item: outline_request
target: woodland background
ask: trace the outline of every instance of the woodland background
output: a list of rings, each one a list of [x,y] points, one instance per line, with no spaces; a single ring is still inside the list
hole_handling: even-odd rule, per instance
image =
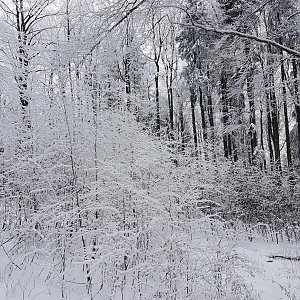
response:
[[[157,299],[263,299],[245,278],[254,272],[253,266],[236,250],[241,241],[267,240],[274,244],[299,242],[300,172],[300,38],[300,9],[298,0],[173,0],[0,0],[0,203],[1,249],[0,280],[5,299],[43,299],[84,299]],[[300,295],[290,292],[288,284],[282,288],[287,299],[296,299]],[[299,256],[283,257],[297,262]]]

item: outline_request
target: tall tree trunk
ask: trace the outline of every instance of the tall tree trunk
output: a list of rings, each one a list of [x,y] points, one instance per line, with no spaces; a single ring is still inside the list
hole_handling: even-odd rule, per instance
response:
[[[124,75],[125,80],[125,84],[126,102],[126,106],[128,110],[130,110],[131,104],[131,90],[130,73],[130,59],[127,54],[124,60],[124,64],[125,76]]]
[[[249,113],[250,111],[249,118],[249,125],[250,127],[254,127],[255,131],[251,132],[251,146],[250,163],[252,163],[252,156],[256,147],[257,147],[257,135],[256,124],[255,103],[254,95],[253,70],[253,63],[250,59],[250,64],[249,69],[247,73],[246,80],[247,88],[247,92],[249,104]],[[247,40],[246,45],[245,52],[247,56],[250,56],[250,42],[248,41]]]
[[[173,87],[171,86],[169,86],[168,91],[168,100],[169,110],[170,126],[171,136],[173,136],[174,124],[174,115],[173,92]]]
[[[205,111],[204,98],[203,93],[201,88],[199,88],[199,102],[200,106],[201,120],[202,125],[203,137],[204,141],[207,141],[207,128],[205,115]]]
[[[214,116],[213,111],[212,96],[209,94],[207,97],[207,103],[208,117],[210,128],[212,129],[212,133],[214,133]]]
[[[232,152],[231,149],[231,138],[230,134],[226,133],[229,119],[228,101],[227,92],[227,78],[226,74],[223,73],[221,76],[221,101],[222,105],[223,123],[224,129],[223,138],[224,156],[227,158],[231,157]]]
[[[197,150],[198,145],[197,130],[196,123],[195,110],[195,106],[197,99],[196,90],[195,92],[194,88],[190,88],[190,98],[191,106],[192,122],[193,138],[195,149]]]
[[[155,82],[155,93],[156,111],[156,133],[159,137],[160,135],[160,111],[159,94],[159,63],[157,60],[155,63],[156,67]]]
[[[267,103],[267,129],[268,135],[268,144],[270,156],[270,161],[272,167],[274,163],[274,155],[272,143],[272,127],[271,114],[270,110],[269,97],[266,99]]]
[[[283,51],[281,48],[280,53],[281,56],[280,67],[281,74],[282,90],[283,105],[284,115],[285,135],[286,137],[286,147],[287,155],[288,167],[291,167],[292,163],[291,146],[290,140],[289,121],[288,115],[287,100],[287,91],[286,76],[284,62]],[[279,11],[277,13],[277,20],[279,25],[279,27],[282,22],[281,19],[281,15]],[[281,35],[279,38],[279,44],[283,45],[283,38]]]
[[[253,78],[253,70],[251,70],[248,72],[247,79],[247,92],[249,103],[249,109],[250,113],[249,118],[249,122],[251,127],[254,126],[255,130],[252,132],[251,137],[251,154],[253,154],[255,149],[257,146],[257,135],[256,124],[255,105],[254,93]]]
[[[17,22],[16,26],[18,34],[18,49],[17,53],[18,67],[18,74],[15,78],[18,87],[19,93],[19,97],[22,110],[23,114],[23,121],[26,127],[29,128],[31,127],[31,123],[28,115],[27,108],[29,104],[30,99],[28,93],[29,59],[27,51],[28,39],[26,25],[24,17],[24,13],[23,0],[18,0],[20,1],[15,1],[16,17]]]
[[[212,98],[210,88],[210,86],[208,86],[207,101],[207,110],[209,126],[209,131],[211,134],[211,141],[213,149],[212,148],[213,160],[216,161],[215,142],[215,137],[214,118],[213,105]],[[207,66],[207,77],[210,78],[210,75],[209,66]]]
[[[175,45],[176,45],[175,29],[173,25],[171,25],[171,30],[170,34],[171,38],[170,37],[171,49],[170,54],[171,58],[170,59],[166,58],[165,61],[166,76],[166,80],[168,95],[169,114],[170,124],[170,138],[173,139],[174,137],[174,100],[173,85],[174,77],[176,77],[178,66],[176,55],[176,49]],[[166,41],[166,53],[168,50],[168,44]]]
[[[272,66],[273,62],[272,61],[271,56],[273,52],[272,51],[271,45],[267,45],[267,53],[269,57],[267,59],[268,70],[266,70],[267,73],[265,77],[266,82],[265,82],[267,90],[268,96],[267,94],[268,112],[268,130],[273,142],[274,158],[274,162],[277,169],[281,170],[280,144],[279,123],[279,113],[275,89],[274,71]]]
[[[274,76],[272,72],[269,74],[270,86],[271,86],[270,93],[270,106],[271,110],[270,114],[271,116],[272,130],[272,137],[274,149],[274,152],[275,164],[278,169],[281,169],[280,145],[279,140],[279,114],[276,97],[275,90]]]
[[[183,108],[183,104],[182,101],[179,105],[179,121],[178,123],[180,136],[181,142],[181,149],[179,149],[183,152],[185,148],[185,144],[184,127],[184,123]]]
[[[282,91],[283,102],[284,116],[285,133],[286,139],[286,147],[287,155],[288,167],[291,167],[292,163],[291,148],[290,138],[289,123],[288,113],[287,104],[287,94],[286,81],[286,77],[283,59],[283,57],[282,56],[281,63],[281,71]],[[280,54],[283,55],[283,53]]]
[[[260,105],[260,141],[261,149],[264,150],[264,141],[263,139],[264,135],[263,118],[263,111],[262,102]],[[265,157],[263,158],[264,162],[263,163],[264,169],[266,169],[266,161]]]
[[[168,99],[169,117],[169,124],[170,138],[173,139],[174,137],[174,132],[173,134],[174,128],[174,110],[173,91],[173,73],[172,64],[171,64],[164,68],[166,68],[166,79],[167,95]],[[170,73],[170,74],[168,73],[169,71]]]
[[[130,31],[130,18],[128,18],[127,21],[126,25],[125,40],[125,55],[123,60],[124,68],[124,77],[125,85],[126,103],[126,107],[129,111],[130,110],[131,104],[131,85],[130,74],[131,64],[131,60],[129,52],[130,45],[132,41],[132,39]]]
[[[263,140],[264,134],[263,119],[263,110],[262,105],[261,103],[260,112],[260,141],[261,149],[264,150],[264,138]]]
[[[234,162],[237,162],[238,160],[238,151],[234,137],[233,135],[232,137],[232,153]]]
[[[292,63],[294,82],[295,100],[295,108],[297,124],[298,134],[298,157],[300,163],[300,105],[299,88],[298,73],[296,59],[292,59]]]
[[[262,61],[263,79],[264,79],[265,95],[266,109],[267,127],[267,139],[270,157],[270,161],[271,169],[273,168],[274,164],[274,155],[272,141],[272,137],[273,133],[272,128],[272,121],[270,103],[270,92],[269,92],[271,88],[268,79],[268,77],[264,68],[264,65]],[[263,114],[262,105],[260,110],[261,114],[261,142],[263,146],[263,123],[262,118]]]

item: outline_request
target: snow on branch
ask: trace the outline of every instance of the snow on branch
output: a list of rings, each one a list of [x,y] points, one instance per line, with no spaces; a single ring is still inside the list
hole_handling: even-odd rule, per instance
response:
[[[125,20],[136,10],[141,6],[142,6],[142,4],[146,2],[146,0],[142,0],[138,3],[135,2],[137,2],[136,0],[133,4],[133,7],[126,12],[125,13],[116,23],[112,24],[112,25],[107,32],[111,32],[112,31],[120,25]],[[102,39],[93,45],[93,46],[90,51],[91,54],[101,43],[102,41]]]
[[[271,45],[283,51],[296,57],[300,58],[300,52],[297,51],[293,49],[280,44],[272,40],[265,38],[256,36],[251,34],[243,33],[239,31],[235,30],[222,30],[217,28],[204,26],[198,23],[193,22],[192,24],[186,23],[176,23],[176,24],[184,27],[197,28],[208,32],[212,32],[217,33],[223,35],[232,35],[237,36],[251,40],[254,40],[258,42]]]

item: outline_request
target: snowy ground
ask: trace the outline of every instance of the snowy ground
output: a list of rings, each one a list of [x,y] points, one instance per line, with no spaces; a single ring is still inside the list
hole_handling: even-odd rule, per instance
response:
[[[300,261],[280,258],[269,258],[273,256],[296,257],[300,257],[300,244],[293,244],[286,242],[279,242],[279,244],[261,239],[255,239],[251,242],[244,242],[236,249],[241,255],[245,255],[253,264],[256,270],[253,276],[249,276],[247,280],[252,283],[254,288],[260,295],[261,299],[268,300],[291,299],[300,299]]]
[[[270,258],[273,256],[281,256],[295,258],[300,256],[300,244],[285,242],[280,242],[268,241],[264,238],[257,236],[250,242],[245,235],[240,237],[238,235],[234,241],[228,241],[231,245],[235,244],[234,251],[250,266],[251,274],[247,273],[241,274],[247,283],[252,284],[254,292],[260,295],[258,299],[267,300],[292,299],[300,299],[300,261],[281,258]],[[36,265],[32,264],[30,268],[25,272],[12,268],[11,276],[3,268],[9,261],[7,255],[1,249],[0,258],[0,300],[48,300],[61,299],[59,279],[56,287],[52,280],[51,286],[45,282],[45,275],[47,272],[47,263]],[[78,296],[75,290],[65,295],[66,299],[91,299]],[[115,299],[120,298],[115,295],[109,299]],[[97,295],[94,299],[98,300]]]

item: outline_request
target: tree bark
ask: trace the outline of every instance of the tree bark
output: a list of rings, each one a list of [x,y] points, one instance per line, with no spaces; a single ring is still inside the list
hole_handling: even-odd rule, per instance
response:
[[[159,137],[160,135],[160,111],[159,94],[159,64],[160,63],[156,62],[156,66],[155,83],[155,93],[156,111],[156,133]]]
[[[274,162],[277,169],[281,171],[281,164],[280,145],[279,122],[279,114],[277,101],[275,89],[274,71],[272,67],[272,62],[271,58],[267,58],[267,64],[268,68],[266,76],[267,86],[266,84],[268,96],[267,98],[268,104],[268,127],[271,138],[272,138],[274,154]],[[267,54],[269,57],[273,54],[272,50],[271,45],[267,45]]]
[[[221,100],[223,119],[224,131],[227,131],[228,127],[227,129],[229,118],[228,102],[227,91],[227,78],[226,74],[223,73],[221,76]],[[224,156],[227,158],[231,157],[232,152],[231,149],[231,138],[230,134],[224,133],[223,134],[223,140]]]
[[[195,92],[194,88],[191,88],[190,91],[190,96],[191,110],[192,122],[193,138],[195,150],[197,150],[198,145],[197,130],[196,123],[195,110],[195,106],[197,98],[196,92]]]
[[[206,141],[207,141],[207,128],[205,115],[205,111],[204,98],[203,93],[201,88],[199,88],[199,101],[200,107],[201,119],[203,135],[203,140]]]
[[[300,163],[300,107],[299,88],[298,73],[296,59],[293,59],[292,62],[293,73],[294,81],[295,100],[295,108],[297,125],[298,133],[298,157]]]
[[[131,104],[131,82],[130,78],[131,60],[128,51],[131,41],[129,25],[129,18],[126,25],[126,26],[125,47],[126,51],[124,59],[124,74],[125,84],[126,102],[126,106],[128,110],[130,110]]]
[[[257,135],[256,124],[255,105],[254,93],[253,78],[253,71],[251,66],[251,70],[248,71],[247,78],[246,77],[247,85],[247,92],[249,104],[249,122],[250,126],[254,125],[255,128],[253,132],[251,132],[251,156],[250,154],[251,159],[250,159],[252,164],[252,156],[256,147],[257,147]]]
[[[287,157],[288,167],[291,167],[292,163],[291,147],[290,138],[289,122],[287,104],[287,97],[286,78],[284,65],[283,58],[281,60],[281,72],[282,90],[283,103],[284,115],[285,134],[286,138],[286,145]]]

